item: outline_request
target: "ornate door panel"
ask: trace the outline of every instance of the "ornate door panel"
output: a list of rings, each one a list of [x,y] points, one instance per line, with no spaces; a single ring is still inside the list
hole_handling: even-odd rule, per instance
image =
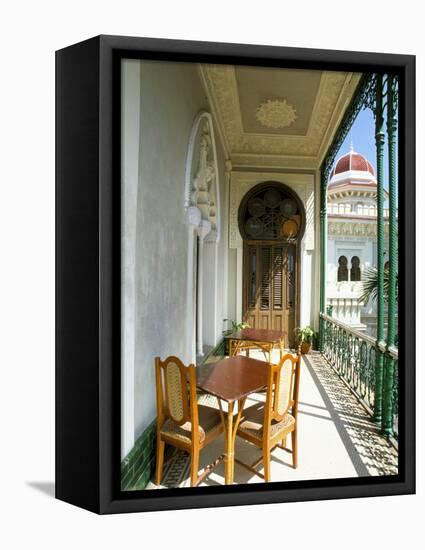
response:
[[[300,240],[303,236],[305,225],[305,210],[299,197],[288,187],[282,183],[269,181],[257,185],[246,194],[239,208],[238,219],[240,232],[244,242],[243,297],[243,318],[252,327],[287,331],[288,344],[293,347],[295,323],[299,316],[299,295],[298,282],[300,278],[298,272],[297,253]]]
[[[243,285],[244,293],[243,299],[244,319],[251,327],[287,331],[289,344],[293,346],[293,340],[295,324],[296,288],[296,248],[294,244],[269,243],[271,241],[245,241],[244,258],[244,281]]]

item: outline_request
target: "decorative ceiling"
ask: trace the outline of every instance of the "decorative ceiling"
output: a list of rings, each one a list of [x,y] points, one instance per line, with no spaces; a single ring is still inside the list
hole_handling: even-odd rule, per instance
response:
[[[200,72],[220,132],[227,149],[227,153],[234,167],[285,168],[285,167],[314,169],[318,168],[357,86],[361,75],[356,73],[237,66],[215,65],[200,65]]]

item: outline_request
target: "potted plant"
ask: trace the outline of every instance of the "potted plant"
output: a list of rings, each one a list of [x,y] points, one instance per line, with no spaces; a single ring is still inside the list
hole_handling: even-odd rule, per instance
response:
[[[244,322],[236,323],[234,320],[230,319],[223,319],[223,322],[231,323],[231,328],[227,328],[229,329],[222,331],[225,336],[246,328],[250,328],[249,324]]]
[[[295,333],[297,342],[301,349],[301,354],[307,354],[310,350],[314,336],[314,331],[309,325],[304,327],[299,327],[295,329]]]
[[[237,322],[231,319],[223,319],[223,322],[231,323],[231,328],[227,328],[229,329],[223,331],[223,336],[227,336],[233,333],[246,328],[250,328],[250,325],[248,323],[244,322],[237,323]],[[228,341],[229,340],[225,339],[225,353],[227,356],[229,352],[228,345]]]

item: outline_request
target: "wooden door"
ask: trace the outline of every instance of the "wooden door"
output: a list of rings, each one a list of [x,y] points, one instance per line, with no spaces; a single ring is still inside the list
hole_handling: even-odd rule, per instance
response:
[[[294,244],[286,244],[265,242],[245,241],[244,255],[243,307],[244,313],[243,318],[251,327],[286,331],[288,335],[288,343],[292,346],[294,342],[295,317],[297,293],[296,284],[297,279],[296,266],[296,248]]]

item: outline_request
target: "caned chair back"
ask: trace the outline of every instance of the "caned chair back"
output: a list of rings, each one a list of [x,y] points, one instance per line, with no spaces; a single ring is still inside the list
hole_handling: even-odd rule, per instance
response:
[[[157,401],[157,412],[158,420],[161,426],[165,418],[171,418],[177,425],[181,425],[188,421],[197,423],[196,390],[196,370],[193,364],[186,366],[176,357],[171,356],[162,361],[157,356],[155,359],[156,383]]]
[[[290,410],[293,415],[297,413],[298,403],[298,395],[301,355],[286,354],[281,359],[278,365],[269,365],[266,405],[266,414],[268,418],[265,419],[268,424],[272,420],[281,421]]]

